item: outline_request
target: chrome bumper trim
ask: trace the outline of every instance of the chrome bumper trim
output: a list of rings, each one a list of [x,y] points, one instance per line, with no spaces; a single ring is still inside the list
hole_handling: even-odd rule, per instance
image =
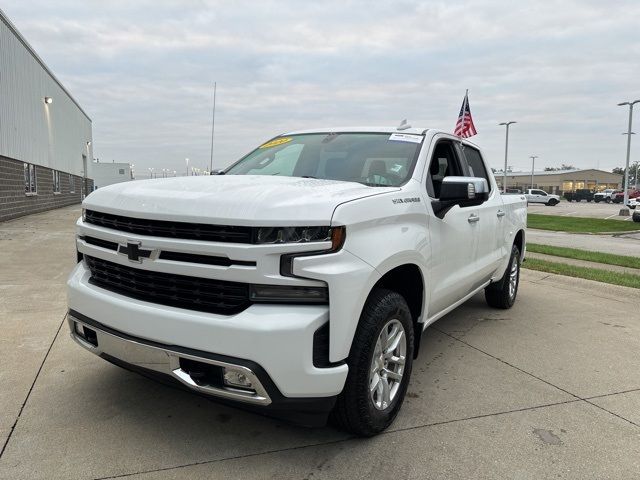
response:
[[[231,400],[265,406],[272,402],[266,390],[254,372],[245,366],[186,354],[126,339],[86,323],[69,313],[68,318],[70,334],[74,341],[87,350],[97,355],[105,354],[138,367],[170,375],[191,389],[198,392]],[[198,385],[180,365],[180,358],[192,360],[217,366],[231,368],[241,371],[250,381],[255,392],[246,391],[229,387],[221,388],[212,386]],[[90,343],[78,335],[76,328],[76,324],[84,326],[96,332],[97,340],[97,347]]]

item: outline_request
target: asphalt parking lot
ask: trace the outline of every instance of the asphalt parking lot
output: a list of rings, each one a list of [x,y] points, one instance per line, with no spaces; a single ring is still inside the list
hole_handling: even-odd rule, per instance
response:
[[[640,469],[640,299],[637,290],[524,270],[518,304],[508,312],[489,309],[480,295],[436,323],[424,333],[422,352],[415,365],[406,403],[391,430],[373,439],[354,439],[329,427],[321,429],[298,428],[228,407],[117,368],[81,349],[69,337],[65,322],[65,279],[74,262],[74,222],[80,208],[73,207],[0,223],[0,317],[3,333],[0,339],[0,446],[0,479],[62,478],[95,479],[303,478],[556,479],[636,478]]]
[[[563,199],[560,203],[554,206],[547,206],[543,204],[529,204],[528,209],[529,213],[535,213],[553,215],[581,217],[587,217],[605,219],[613,219],[625,221],[631,221],[631,216],[623,217],[619,216],[619,212],[623,205],[618,203],[594,202],[569,202]]]

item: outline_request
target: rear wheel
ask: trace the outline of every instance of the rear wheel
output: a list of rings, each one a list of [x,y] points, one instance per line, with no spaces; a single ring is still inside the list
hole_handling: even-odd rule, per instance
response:
[[[550,199],[548,203],[546,204],[549,206],[554,206],[558,204],[559,202],[558,200],[554,199]]]
[[[413,321],[408,307],[403,297],[395,292],[384,289],[375,289],[365,305],[354,339],[348,360],[349,371],[343,392],[339,395],[332,417],[339,427],[359,436],[372,436],[386,429],[394,420],[402,405],[408,385],[412,367],[414,340]]]
[[[517,295],[519,285],[520,267],[520,252],[517,246],[513,244],[511,255],[508,266],[501,280],[495,283],[490,284],[485,290],[485,299],[489,305],[496,308],[507,309],[511,308],[515,302]]]

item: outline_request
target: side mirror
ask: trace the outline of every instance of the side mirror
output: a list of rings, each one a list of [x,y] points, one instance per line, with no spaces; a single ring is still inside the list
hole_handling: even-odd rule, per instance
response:
[[[210,171],[210,175],[224,175],[226,172],[222,169],[215,169]]]
[[[478,177],[459,177],[451,176],[443,178],[440,193],[440,199],[433,203],[434,210],[439,218],[443,218],[447,211],[456,204],[462,207],[466,207],[479,205],[483,203],[488,199],[490,191],[488,183],[486,179]]]

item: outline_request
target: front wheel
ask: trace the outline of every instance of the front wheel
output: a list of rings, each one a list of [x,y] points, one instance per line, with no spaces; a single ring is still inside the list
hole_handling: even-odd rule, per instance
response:
[[[550,206],[554,206],[558,204],[559,202],[559,201],[555,199],[551,199],[546,205]]]
[[[393,422],[402,405],[408,385],[412,367],[414,340],[413,321],[408,307],[403,297],[397,293],[386,289],[376,289],[372,293],[366,303],[355,335],[348,360],[349,371],[344,389],[338,398],[332,416],[339,427],[359,436],[373,436],[383,431]]]
[[[517,246],[513,245],[509,263],[505,272],[500,281],[491,284],[485,288],[485,299],[489,305],[496,308],[507,309],[511,308],[515,302],[519,286],[520,266],[520,252]]]

